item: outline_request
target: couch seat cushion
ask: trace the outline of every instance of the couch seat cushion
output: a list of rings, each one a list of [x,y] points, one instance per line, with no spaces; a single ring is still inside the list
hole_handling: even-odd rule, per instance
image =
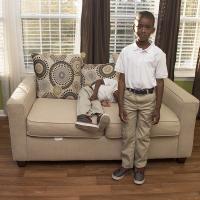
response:
[[[160,120],[159,124],[155,125],[151,130],[151,137],[173,136],[175,136],[179,135],[180,129],[180,122],[178,118],[175,113],[171,110],[164,104],[162,104],[160,116]],[[109,138],[121,138],[121,125],[120,120],[118,114],[118,105],[115,103],[113,103],[111,107],[107,107],[105,108],[105,112],[109,114],[111,119],[111,122],[109,126],[106,130],[106,131],[105,135]]]
[[[90,138],[98,138],[102,136],[104,132],[87,132],[79,129],[75,127],[76,115],[76,100],[62,99],[39,98],[37,98],[27,118],[27,133],[29,136],[46,137],[57,137]]]

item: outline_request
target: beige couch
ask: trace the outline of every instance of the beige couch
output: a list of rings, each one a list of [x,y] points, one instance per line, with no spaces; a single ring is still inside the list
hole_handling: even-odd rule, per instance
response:
[[[118,115],[118,106],[114,102],[111,107],[104,108],[111,118],[111,122],[109,126],[104,132],[90,133],[77,129],[74,124],[76,119],[76,100],[39,98],[36,98],[36,91],[35,76],[29,76],[23,80],[14,92],[7,103],[13,160],[17,161],[19,166],[23,166],[26,161],[50,161],[73,160],[117,160],[121,159],[120,155],[121,147],[121,142],[120,121]],[[149,151],[149,159],[162,158],[177,158],[184,162],[185,158],[190,157],[193,146],[194,130],[199,101],[184,90],[168,79],[166,79],[165,84],[163,102],[161,110],[161,118],[159,124],[153,127],[151,133],[151,143]]]

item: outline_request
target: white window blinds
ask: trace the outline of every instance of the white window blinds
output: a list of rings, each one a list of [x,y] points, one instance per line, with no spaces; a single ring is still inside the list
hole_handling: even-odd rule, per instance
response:
[[[34,52],[40,53],[47,52],[58,54],[59,53],[64,53],[68,54],[72,53],[76,53],[80,51],[80,24],[81,10],[82,6],[81,4],[82,0],[21,0],[21,9],[22,29],[23,39],[24,59],[25,65],[27,69],[32,69],[32,61],[30,55]]]
[[[2,2],[3,4],[2,0],[0,0],[0,73],[4,72],[3,71],[4,63],[4,38],[3,23],[3,17],[2,10],[3,12],[2,7],[3,7]]]
[[[180,26],[178,38],[177,54],[176,59],[176,69],[194,69],[196,65],[197,60],[198,50],[200,46],[200,1],[198,0],[182,0],[181,5],[181,11]]]
[[[111,14],[110,18],[111,22],[111,26],[110,47],[110,55],[114,52],[118,52],[119,53],[122,49],[124,47],[132,43],[134,39],[133,28],[133,24],[136,13],[140,11],[145,11],[145,10],[149,11],[153,13],[156,19],[157,19],[158,12],[159,6],[159,0],[110,0],[110,6]],[[154,39],[154,35],[152,39]]]

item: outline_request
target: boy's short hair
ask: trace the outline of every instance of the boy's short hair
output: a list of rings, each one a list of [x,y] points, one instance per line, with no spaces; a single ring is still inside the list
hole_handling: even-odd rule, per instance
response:
[[[153,24],[154,27],[155,22],[155,18],[153,14],[151,12],[147,11],[140,11],[142,12],[138,12],[136,16],[136,20],[140,19],[138,18],[143,18],[144,17],[149,19],[152,20]]]

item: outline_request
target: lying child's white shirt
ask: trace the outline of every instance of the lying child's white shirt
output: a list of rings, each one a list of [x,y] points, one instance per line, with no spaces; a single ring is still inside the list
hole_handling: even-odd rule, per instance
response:
[[[104,83],[105,84],[102,84],[99,88],[98,93],[98,97],[99,101],[103,101],[106,100],[111,102],[115,102],[115,98],[114,98],[113,94],[117,89],[118,91],[118,84],[117,80],[113,79],[105,78],[103,79]],[[93,90],[95,86],[96,85],[93,85]]]

